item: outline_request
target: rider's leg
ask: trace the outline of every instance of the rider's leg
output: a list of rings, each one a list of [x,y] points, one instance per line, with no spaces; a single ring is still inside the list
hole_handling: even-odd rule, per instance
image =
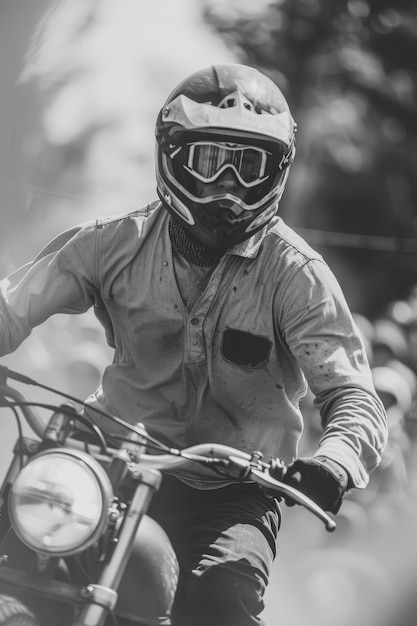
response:
[[[275,552],[275,545],[279,522],[279,512],[276,502],[255,485],[237,484],[214,490],[196,490],[170,477],[164,480],[161,489],[154,499],[150,512],[166,530],[179,556],[181,567],[180,583],[173,610],[173,626],[259,626],[263,624],[259,616],[264,607],[263,598]]]

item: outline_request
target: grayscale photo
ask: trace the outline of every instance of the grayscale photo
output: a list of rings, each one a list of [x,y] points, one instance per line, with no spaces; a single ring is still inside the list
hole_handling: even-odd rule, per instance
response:
[[[407,0],[70,0],[0,0],[0,626],[414,626],[417,622],[417,56],[417,4]]]

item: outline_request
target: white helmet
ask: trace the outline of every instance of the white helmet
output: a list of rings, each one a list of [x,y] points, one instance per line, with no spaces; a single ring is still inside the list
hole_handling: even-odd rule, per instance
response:
[[[194,73],[178,85],[168,97],[158,116],[156,126],[156,171],[158,195],[171,216],[200,242],[213,247],[227,247],[244,240],[263,227],[276,214],[279,202],[284,190],[290,166],[294,159],[296,126],[283,94],[274,82],[256,69],[238,64],[214,65]],[[243,199],[231,190],[217,188],[212,195],[198,193],[198,184],[209,184],[223,176],[228,170],[245,192]]]

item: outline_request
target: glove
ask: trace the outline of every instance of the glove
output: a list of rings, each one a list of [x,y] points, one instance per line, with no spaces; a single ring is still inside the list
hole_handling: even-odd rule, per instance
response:
[[[287,484],[297,489],[313,500],[317,504],[326,511],[336,514],[341,506],[343,496],[348,487],[349,477],[345,469],[338,463],[324,456],[317,456],[308,458],[299,458],[287,467],[283,480]],[[295,502],[286,498],[286,505],[293,506]]]

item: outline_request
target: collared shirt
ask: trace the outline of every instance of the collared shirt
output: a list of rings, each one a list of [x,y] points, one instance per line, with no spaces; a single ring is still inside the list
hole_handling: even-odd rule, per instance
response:
[[[106,332],[107,341],[114,349],[114,360],[105,370],[101,387],[88,401],[132,423],[142,422],[152,435],[177,449],[203,442],[219,442],[248,452],[261,451],[266,460],[276,456],[289,463],[297,456],[297,447],[304,425],[298,402],[310,384],[325,428],[317,452],[333,459],[345,466],[355,487],[365,487],[370,472],[377,466],[387,438],[385,410],[375,392],[365,350],[337,280],[320,255],[278,217],[246,241],[229,249],[205,280],[189,263],[175,261],[168,233],[169,215],[157,201],[130,214],[85,223],[61,234],[44,249],[33,262],[0,283],[0,356],[13,351],[29,334],[31,330],[55,313],[80,313],[92,307]],[[196,468],[193,479],[195,485],[209,487],[217,480],[210,471]],[[115,430],[104,420],[108,431]]]

